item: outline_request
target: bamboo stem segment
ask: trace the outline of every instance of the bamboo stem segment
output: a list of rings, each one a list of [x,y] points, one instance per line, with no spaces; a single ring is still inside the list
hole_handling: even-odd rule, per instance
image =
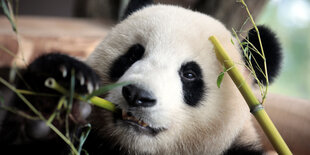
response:
[[[233,81],[238,88],[240,92],[244,98],[256,119],[262,128],[264,132],[275,149],[279,154],[284,155],[291,155],[292,153],[274,125],[262,106],[251,90],[249,86],[246,82],[242,75],[237,68],[234,63],[230,58],[225,50],[215,36],[211,36],[209,39],[213,44],[215,48],[215,52],[218,60],[226,67],[224,68],[232,68],[228,71],[227,71]],[[258,106],[262,108],[257,108]],[[252,109],[257,109],[255,110]]]
[[[92,104],[99,107],[106,109],[113,112],[115,111],[115,105],[112,103],[106,100],[99,97],[94,96],[88,100],[87,100],[81,96],[77,94],[74,94],[74,98],[78,99],[82,101],[88,102],[88,101]],[[53,89],[63,94],[68,94],[68,91],[56,82],[56,80],[52,78],[48,78],[47,80],[46,78],[45,85],[47,87]]]

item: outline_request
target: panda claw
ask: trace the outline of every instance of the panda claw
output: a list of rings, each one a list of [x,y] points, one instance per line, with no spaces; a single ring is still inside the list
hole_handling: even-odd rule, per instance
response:
[[[62,74],[62,75],[64,79],[67,75],[67,70],[65,66],[63,65],[61,65],[60,68],[59,68]]]
[[[98,90],[99,88],[99,84],[97,83],[95,87],[95,90]]]
[[[83,74],[79,72],[77,76],[77,78],[80,82],[80,84],[82,87],[85,83],[85,79],[83,75],[81,75]]]
[[[94,87],[93,86],[91,82],[87,82],[87,89],[89,93],[93,92]]]

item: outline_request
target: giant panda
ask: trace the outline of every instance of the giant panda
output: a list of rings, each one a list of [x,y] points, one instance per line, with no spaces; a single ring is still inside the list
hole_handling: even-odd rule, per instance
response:
[[[223,67],[216,58],[214,45],[207,39],[212,35],[216,35],[233,60],[246,79],[251,84],[255,83],[245,66],[243,53],[237,41],[221,22],[207,15],[179,7],[167,5],[154,5],[145,0],[142,4],[137,1],[131,1],[123,20],[115,26],[89,57],[83,62],[67,55],[54,53],[41,56],[31,63],[24,74],[25,79],[38,91],[52,91],[42,85],[47,77],[52,76],[63,85],[68,87],[72,67],[76,72],[76,92],[81,93],[91,92],[99,86],[117,82],[127,82],[131,84],[121,87],[115,88],[104,97],[115,104],[118,112],[113,113],[101,108],[93,107],[90,115],[86,120],[92,124],[92,130],[84,146],[89,154],[185,154],[264,154],[259,138],[252,123],[250,110],[238,90],[229,77],[225,76],[220,89],[217,85],[217,76],[223,71]],[[67,146],[58,138],[44,134],[44,138],[30,137],[27,128],[27,121],[10,114],[2,123],[0,146],[2,150],[9,150],[13,154],[17,151],[42,153],[47,154],[59,154],[68,151]],[[274,33],[264,26],[259,27],[268,64],[269,79],[273,80],[280,68],[281,56],[279,44]],[[32,97],[35,106],[47,113],[55,106],[56,99],[51,99]],[[253,28],[249,32],[248,39],[259,49],[256,32]],[[49,130],[35,123],[34,127],[30,128],[30,133]],[[15,107],[23,109],[24,107],[19,104],[13,103]],[[256,62],[260,65],[263,60],[257,58]],[[263,76],[258,76],[263,83]],[[49,103],[42,108],[42,103]]]

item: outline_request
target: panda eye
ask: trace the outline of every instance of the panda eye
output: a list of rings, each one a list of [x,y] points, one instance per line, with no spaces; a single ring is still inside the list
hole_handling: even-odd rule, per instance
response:
[[[182,64],[181,69],[180,67],[179,73],[180,79],[182,83],[183,93],[184,100],[186,104],[193,107],[198,105],[200,100],[202,100],[203,96],[205,90],[204,85],[202,73],[202,70],[198,64],[199,63],[193,62],[195,61],[192,61]]]
[[[197,76],[195,72],[191,70],[189,71],[187,71],[182,74],[182,78],[184,78],[189,81],[193,81],[196,80]]]

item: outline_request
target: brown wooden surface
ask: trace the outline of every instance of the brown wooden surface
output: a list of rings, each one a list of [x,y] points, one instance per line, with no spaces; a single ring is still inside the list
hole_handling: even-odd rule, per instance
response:
[[[76,56],[81,58],[85,58],[104,37],[106,34],[110,26],[107,24],[100,23],[92,20],[79,19],[65,18],[39,17],[35,17],[23,16],[18,18],[18,29],[21,42],[20,40],[21,45],[18,46],[16,34],[11,30],[11,26],[7,19],[3,16],[0,16],[0,45],[8,49],[18,56],[18,60],[24,55],[26,62],[30,62],[36,57],[44,53],[53,52],[58,52],[65,53]],[[10,55],[0,49],[0,66],[10,66],[15,59]],[[19,61],[16,62],[19,64],[24,64]]]

